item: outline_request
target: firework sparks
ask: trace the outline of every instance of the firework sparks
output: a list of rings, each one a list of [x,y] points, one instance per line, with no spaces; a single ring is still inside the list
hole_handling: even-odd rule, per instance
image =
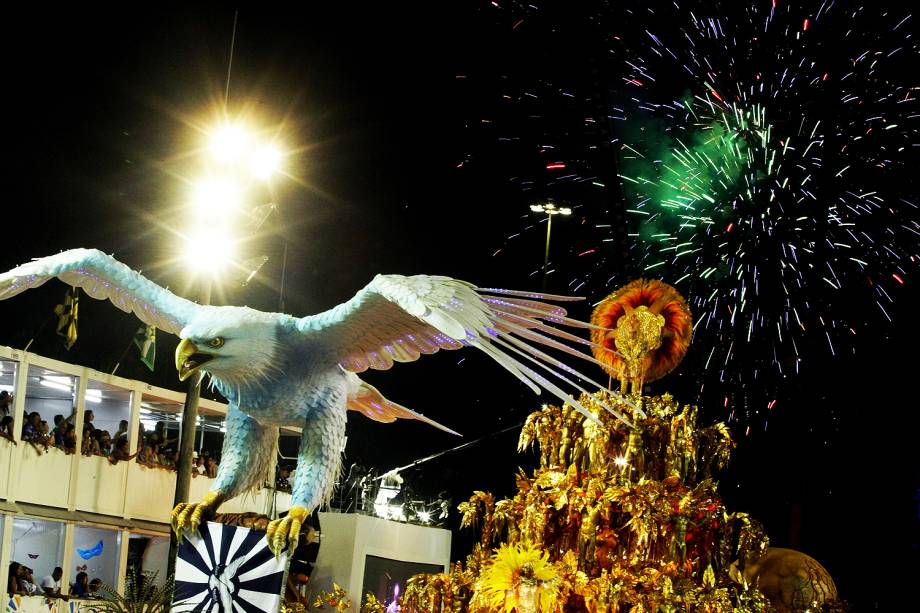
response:
[[[629,34],[622,35],[625,78],[683,72],[685,93],[677,100],[669,97],[675,86],[646,89],[641,99],[634,99],[621,131],[620,173],[628,203],[633,250],[644,273],[676,278],[699,315],[697,333],[722,350],[723,360],[706,362],[738,373],[747,369],[732,362],[758,363],[765,354],[781,375],[788,355],[799,361],[798,344],[813,330],[820,334],[830,355],[839,352],[838,336],[860,324],[826,297],[848,300],[848,286],[870,285],[880,310],[892,301],[889,279],[904,286],[917,240],[906,237],[918,229],[914,205],[891,192],[891,173],[907,168],[908,155],[916,146],[916,116],[915,89],[897,73],[898,60],[918,52],[908,33],[902,38],[889,36],[907,24],[910,16],[886,14],[876,20],[891,27],[871,30],[865,8],[844,9],[825,2],[812,17],[802,6],[749,6],[739,13],[718,7],[689,9],[673,4],[657,17],[656,24],[678,23],[677,31],[649,33],[631,45]],[[758,347],[738,352],[733,342],[741,337]]]
[[[542,158],[534,173],[519,172],[514,178],[523,193],[568,192],[568,203],[582,219],[582,236],[564,251],[553,246],[557,281],[593,297],[638,276],[660,278],[678,287],[694,310],[696,342],[706,347],[690,362],[722,383],[737,385],[798,373],[809,362],[849,352],[858,332],[879,320],[890,321],[890,306],[917,275],[920,213],[909,187],[920,146],[916,73],[918,50],[909,13],[872,6],[825,2],[762,3],[611,3],[589,17],[604,59],[595,64],[604,75],[603,93],[545,79],[513,97],[532,121],[563,108],[573,96],[581,98],[582,140],[563,138],[577,129],[571,125],[544,130],[537,149]],[[559,15],[540,15],[541,8],[521,3],[507,9],[529,17],[520,30],[533,33],[541,19],[553,25],[542,32],[550,50]],[[591,194],[619,189],[620,209]],[[541,229],[531,218],[526,229],[513,235],[516,241]],[[606,145],[616,152],[610,164],[596,153]],[[509,257],[510,241],[497,253]]]

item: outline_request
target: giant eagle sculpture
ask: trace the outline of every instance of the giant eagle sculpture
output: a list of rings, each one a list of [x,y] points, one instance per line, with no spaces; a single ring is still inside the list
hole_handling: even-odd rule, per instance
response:
[[[285,518],[271,522],[266,537],[276,554],[289,542],[294,546],[306,516],[330,498],[341,462],[348,410],[356,410],[377,421],[391,422],[399,418],[419,420],[452,433],[449,429],[383,397],[379,391],[356,376],[367,369],[387,370],[396,362],[409,362],[442,349],[479,348],[537,393],[548,391],[593,419],[597,419],[559,385],[586,392],[578,380],[599,388],[597,384],[536,346],[547,346],[595,363],[594,358],[561,341],[592,347],[592,343],[549,324],[586,328],[597,327],[567,317],[564,310],[543,300],[580,300],[576,298],[493,289],[480,289],[468,283],[442,276],[379,275],[348,301],[322,313],[299,318],[287,314],[263,312],[246,307],[201,305],[176,295],[103,252],[91,249],[74,249],[32,261],[0,275],[0,299],[7,299],[56,277],[98,299],[106,299],[145,322],[180,338],[175,360],[181,381],[200,371],[210,375],[212,384],[229,402],[225,439],[216,480],[201,502],[178,504],[171,517],[174,530],[195,529],[225,501],[262,485],[273,465],[280,425],[303,428],[291,508]],[[612,406],[605,408],[626,421]]]

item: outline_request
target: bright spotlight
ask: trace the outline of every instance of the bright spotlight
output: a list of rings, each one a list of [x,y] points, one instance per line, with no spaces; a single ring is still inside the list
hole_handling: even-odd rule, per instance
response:
[[[202,230],[186,239],[185,259],[194,270],[201,272],[215,273],[224,268],[231,259],[234,252],[234,243],[230,236],[218,229]]]
[[[281,150],[275,146],[270,144],[259,147],[252,155],[250,161],[250,170],[254,177],[260,180],[266,180],[281,168],[282,154]]]
[[[559,214],[564,215],[571,215],[571,208],[567,207],[557,207],[554,203],[549,202],[542,204],[530,205],[530,210],[534,212],[541,212],[551,216]]]
[[[205,180],[196,185],[194,195],[194,203],[199,212],[205,215],[224,215],[239,209],[242,201],[242,189],[233,181],[223,177],[213,177]]]
[[[243,156],[247,147],[249,138],[247,132],[241,126],[233,124],[229,124],[220,127],[210,135],[210,149],[215,159],[220,162],[224,163],[228,163],[240,160]]]

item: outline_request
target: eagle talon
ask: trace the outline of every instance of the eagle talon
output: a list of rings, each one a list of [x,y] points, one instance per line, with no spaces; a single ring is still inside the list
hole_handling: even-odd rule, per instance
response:
[[[179,503],[172,512],[171,519],[172,528],[176,535],[177,539],[181,541],[183,530],[189,530],[194,533],[197,532],[201,522],[206,520],[213,515],[217,508],[222,502],[221,496],[219,492],[211,491],[206,494],[200,503]]]
[[[302,525],[309,513],[306,508],[292,505],[286,517],[271,521],[266,532],[266,537],[271,551],[278,558],[287,544],[289,548],[289,554],[293,554],[297,546]]]

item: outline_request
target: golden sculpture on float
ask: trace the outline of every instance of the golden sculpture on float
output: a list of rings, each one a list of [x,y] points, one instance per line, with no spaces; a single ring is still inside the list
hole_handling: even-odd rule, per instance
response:
[[[674,287],[660,281],[639,279],[615,291],[596,307],[591,318],[591,324],[610,330],[592,329],[591,336],[593,342],[606,348],[606,351],[594,350],[595,357],[605,365],[609,375],[620,380],[622,391],[640,395],[644,383],[658,380],[673,370],[680,362],[688,350],[692,337],[692,317],[687,303]]]
[[[529,476],[519,469],[515,497],[497,501],[490,493],[479,491],[459,506],[463,527],[481,527],[481,540],[464,563],[453,563],[450,573],[413,576],[400,600],[401,612],[438,613],[469,611],[539,612],[816,611],[844,610],[829,574],[810,557],[807,572],[791,570],[787,554],[783,574],[769,575],[778,565],[757,563],[775,556],[760,524],[746,513],[728,512],[719,496],[713,473],[727,464],[734,444],[726,424],[697,425],[698,407],[680,404],[669,394],[645,396],[642,387],[674,370],[686,353],[692,337],[692,316],[684,298],[671,286],[656,280],[637,280],[612,293],[596,307],[590,322],[605,329],[592,330],[592,341],[604,347],[594,354],[637,409],[603,391],[578,399],[595,417],[590,420],[569,406],[545,406],[528,417],[519,436],[519,452],[539,445],[540,466]],[[630,425],[612,417],[597,401],[607,403],[629,418]],[[383,612],[381,603],[367,601],[362,611]]]

